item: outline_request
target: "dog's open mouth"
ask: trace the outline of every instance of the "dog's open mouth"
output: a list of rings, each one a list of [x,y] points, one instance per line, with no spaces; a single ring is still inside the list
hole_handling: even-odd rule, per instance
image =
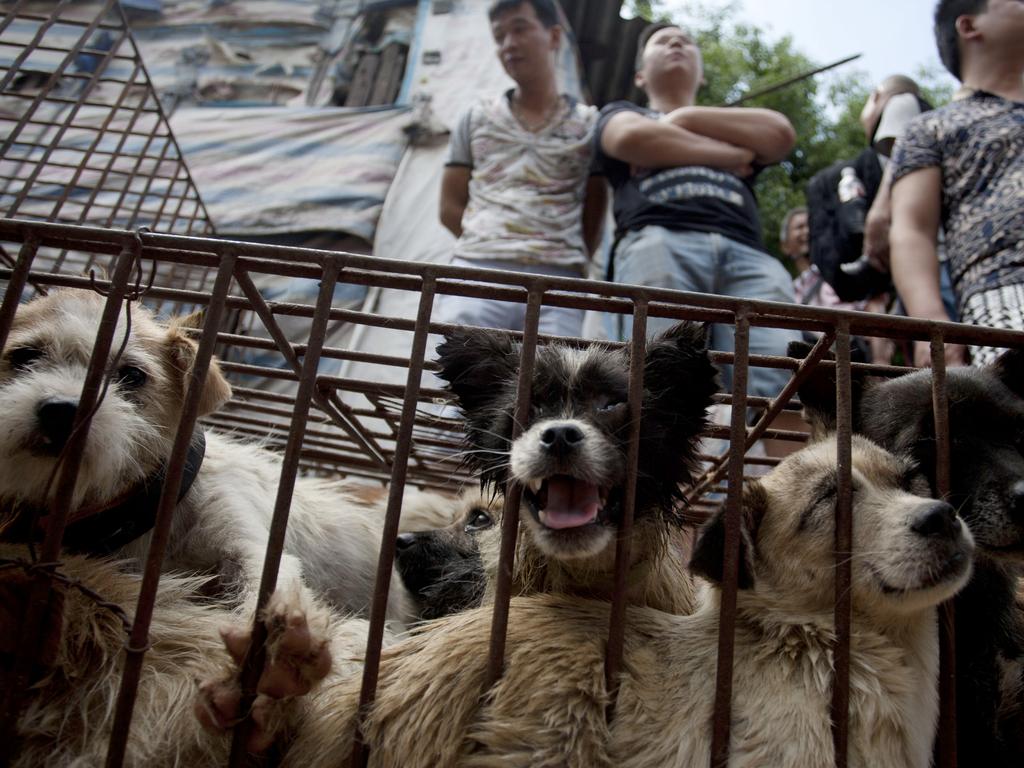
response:
[[[577,528],[596,523],[600,521],[607,502],[607,490],[591,482],[567,475],[554,475],[547,478],[530,482],[526,492],[528,498],[536,512],[539,522],[549,529],[558,530]]]

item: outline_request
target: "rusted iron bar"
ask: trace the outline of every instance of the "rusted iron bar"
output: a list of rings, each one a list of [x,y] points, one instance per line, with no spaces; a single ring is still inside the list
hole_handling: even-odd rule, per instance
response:
[[[647,307],[645,302],[638,302],[634,312],[630,356],[628,401],[630,420],[627,453],[627,472],[623,496],[622,519],[617,532],[614,581],[609,621],[609,634],[606,648],[605,675],[609,701],[606,711],[606,718],[610,721],[614,714],[622,662],[626,618],[627,586],[627,575],[629,571],[638,469],[641,420],[644,389],[644,373],[647,321]]]
[[[31,40],[25,47],[24,51],[16,57],[9,66],[9,71],[0,82],[0,91],[7,90],[14,78],[23,68],[24,63],[33,50],[44,38],[49,29],[60,20],[60,14],[69,4],[70,0],[61,0],[49,17],[41,17],[37,20],[42,22]],[[7,13],[0,27],[0,32],[5,31],[12,22],[18,18],[19,12],[24,4],[20,3],[15,8]],[[44,92],[50,90],[57,82],[52,76],[44,88]],[[109,1],[104,8],[103,14],[99,14],[96,19],[105,14],[110,5]],[[6,157],[6,151],[8,147],[4,146],[4,151],[0,153],[0,157]],[[82,37],[87,39],[91,31]],[[63,64],[65,68],[69,62],[65,60]],[[81,46],[85,44],[83,39]]]
[[[519,517],[522,489],[519,484],[510,482],[506,489],[501,532],[501,542],[493,608],[486,682],[488,688],[499,680],[504,670],[506,639],[511,588],[519,524]],[[519,375],[517,383],[517,396],[511,441],[515,441],[520,434],[530,411],[540,311],[544,296],[543,287],[530,291],[524,323],[524,335],[521,351]]]
[[[850,323],[851,333],[896,338],[929,338],[934,329],[940,329],[947,342],[1013,346],[1022,346],[1024,332],[851,311],[686,292],[570,278],[562,278],[496,270],[439,265],[345,253],[160,233],[148,238],[144,257],[170,261],[195,259],[195,263],[209,263],[210,254],[220,254],[230,247],[238,249],[240,269],[316,279],[323,259],[343,258],[346,270],[353,270],[346,282],[361,284],[370,279],[377,285],[415,291],[409,277],[422,275],[427,268],[435,270],[438,278],[437,292],[523,302],[525,295],[522,291],[505,294],[498,293],[497,286],[518,285],[528,290],[543,280],[546,294],[545,305],[609,309],[616,299],[626,299],[629,307],[639,298],[658,299],[678,306],[680,317],[698,318],[703,310],[722,309],[734,312],[741,303],[750,306],[751,325],[767,327],[806,327],[808,322],[831,328],[841,317]],[[42,245],[61,246],[60,238],[81,237],[94,249],[122,241],[125,232],[73,225],[0,220],[0,239],[21,240],[28,228],[36,232]],[[598,294],[599,298],[572,301],[568,293]],[[377,322],[396,328],[394,318],[377,318]],[[796,363],[783,363],[785,357],[774,358],[782,368]],[[759,366],[772,367],[771,357]],[[474,285],[471,280],[480,280],[486,285]],[[855,364],[855,370],[864,370],[863,364]],[[392,282],[396,274],[407,276]],[[82,249],[82,242],[75,240],[76,247]]]
[[[225,258],[213,287],[210,307],[205,318],[204,329],[193,365],[157,508],[157,514],[144,568],[142,582],[131,633],[128,641],[106,761],[106,768],[119,768],[123,762],[145,653],[148,648],[148,632],[155,606],[156,594],[188,453],[216,341],[216,331],[223,319],[223,299],[229,288],[235,259],[230,255]]]
[[[336,392],[331,391],[325,386],[318,391],[318,398],[326,398],[325,409],[334,423],[342,428],[363,450],[366,455],[377,462],[382,470],[390,471],[391,465],[386,452],[377,441],[377,437],[383,437],[364,427],[359,423],[358,419],[352,418],[352,408],[343,402]]]
[[[136,78],[141,72],[141,66],[140,62],[135,62],[135,66],[126,84],[109,110],[91,143],[85,151],[85,156],[82,163],[75,171],[71,178],[65,185],[48,219],[54,220],[72,192],[77,186],[86,168],[88,161],[93,155],[107,133],[114,118],[123,107],[124,102],[130,92]],[[53,166],[48,155],[40,164],[40,168]],[[101,185],[97,184],[93,189],[93,199]],[[23,190],[30,190],[31,184],[27,181]],[[52,146],[58,145],[58,140],[54,140]],[[88,211],[88,204],[82,210]],[[66,123],[71,124],[71,117]]]
[[[4,348],[22,293],[27,282],[32,263],[38,249],[38,244],[31,236],[23,242],[14,268],[11,272],[0,307],[0,351]]]
[[[298,355],[282,330],[263,297],[249,275],[242,271],[237,271],[236,280],[275,343],[277,349],[296,373],[300,374],[301,366]],[[323,411],[331,417],[335,424],[350,434],[354,440],[359,441],[368,454],[379,461],[382,469],[388,469],[388,462],[381,448],[345,415],[345,406],[339,398],[326,396],[320,387],[315,387],[312,392],[313,398]],[[416,367],[410,359],[410,370]]]
[[[201,212],[201,217],[208,234],[212,235],[216,234],[214,225],[200,191],[193,181],[182,151],[173,132],[169,128],[168,116],[165,111],[162,103],[155,93],[151,91],[151,96],[161,123],[167,126],[168,140],[173,144],[176,155],[180,160],[184,173],[183,181],[187,182],[187,195],[183,195],[195,200],[197,208],[195,218],[199,218],[198,214]],[[144,60],[139,53],[133,37],[129,34],[129,38],[135,57],[141,64],[147,82],[153,83]],[[121,23],[125,28],[130,30],[130,25],[123,5],[118,3],[117,9]],[[188,234],[192,232],[193,219],[188,228]],[[173,221],[171,228],[173,230]]]
[[[401,422],[395,452],[377,570],[360,695],[360,711],[366,711],[375,699],[391,576],[394,564],[396,544],[410,451],[412,446],[412,431],[434,299],[435,280],[429,275],[424,279],[416,321],[416,325]],[[353,767],[366,765],[370,753],[362,738],[361,729],[357,728],[351,761]]]
[[[253,622],[251,643],[243,663],[240,678],[242,692],[241,711],[248,712],[255,697],[256,687],[265,662],[266,627],[259,617],[275,587],[282,554],[299,459],[313,392],[320,351],[329,319],[329,310],[340,267],[339,261],[328,260],[324,267],[324,272],[317,301],[317,311],[310,330],[309,348],[303,362],[292,425],[282,460],[282,466]],[[246,760],[245,745],[252,728],[251,719],[247,717],[234,731],[229,764],[233,768],[239,768]]]
[[[138,243],[135,239],[135,246],[128,245],[119,257],[111,282],[111,288],[104,308],[75,416],[72,430],[64,450],[46,529],[39,555],[42,562],[56,562],[59,558],[60,544],[71,508],[74,491],[85,448],[89,426],[103,386],[109,356],[129,278],[139,252]],[[0,765],[7,766],[18,750],[16,727],[23,697],[28,688],[31,673],[46,625],[51,584],[48,574],[36,573],[31,583],[27,607],[13,664],[3,682],[3,699],[0,705]]]
[[[836,339],[837,466],[838,472],[834,539],[836,564],[834,621],[836,638],[834,649],[834,678],[830,711],[836,768],[846,768],[848,761],[849,706],[850,692],[850,644],[852,613],[852,423],[852,380],[850,366],[850,327],[842,320],[837,324]]]
[[[39,175],[43,170],[54,150],[58,147],[66,132],[71,128],[73,121],[81,107],[80,102],[72,106],[64,122],[58,129],[54,137],[50,139],[40,158],[34,164],[34,168],[25,181],[22,188],[9,208],[9,212],[18,211],[27,193],[33,186]],[[85,83],[82,97],[87,97],[99,82],[102,75],[112,59],[108,51],[99,61],[97,67]],[[127,30],[122,30],[121,34],[114,42],[110,50],[116,50],[117,46],[121,44],[127,35]],[[5,150],[0,152],[0,157],[5,157],[5,152],[9,145],[5,143]],[[61,66],[66,66],[69,60],[65,60]],[[45,89],[39,96],[45,95]],[[81,48],[80,43],[76,49]],[[13,136],[7,140],[12,141]]]
[[[828,351],[834,338],[834,333],[828,332],[821,336],[806,358],[798,364],[795,372],[783,389],[770,403],[753,428],[746,433],[744,440],[744,453],[752,447],[757,440],[766,435],[770,423],[783,409],[790,399],[814,369],[815,365]],[[692,491],[686,495],[691,500],[700,496],[709,486],[718,481],[725,470],[728,454],[724,453],[720,458],[716,459],[694,486]]]
[[[938,732],[936,742],[935,765],[939,768],[956,768],[958,763],[956,711],[956,663],[955,602],[951,599],[939,606],[939,638],[940,652],[939,697],[940,707]],[[936,490],[939,499],[947,500],[951,491],[950,470],[950,440],[944,340],[941,331],[936,330],[931,337],[932,389],[933,413],[936,443]]]
[[[0,19],[0,35],[4,32],[16,18],[30,18],[37,21],[50,21],[57,14],[55,13],[50,16],[33,17],[23,13],[23,10],[30,0],[17,0],[13,8],[7,11],[2,19]],[[71,0],[60,0],[54,11],[58,11],[68,4]],[[43,33],[39,33],[40,40]],[[10,66],[14,68],[14,63]]]
[[[724,768],[728,765],[736,616],[741,528],[744,439],[746,432],[746,393],[749,374],[748,356],[751,308],[740,303],[735,320],[735,359],[733,373],[733,401],[731,417],[731,438],[729,452],[728,491],[726,502],[723,577],[720,593],[720,610],[715,697],[712,723],[711,768]]]

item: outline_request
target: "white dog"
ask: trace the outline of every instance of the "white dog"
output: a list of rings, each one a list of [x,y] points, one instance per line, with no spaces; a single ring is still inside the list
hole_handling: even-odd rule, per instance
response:
[[[607,603],[549,595],[513,599],[509,618],[506,673],[492,690],[484,691],[491,617],[487,608],[459,614],[385,651],[376,698],[362,725],[373,766],[538,766],[703,768],[708,765],[718,639],[719,601],[714,587],[710,599],[692,616],[671,615],[648,607],[632,607],[627,615],[624,663],[614,718],[607,723],[604,661],[609,609]],[[744,498],[732,706],[730,767],[817,768],[834,763],[829,710],[833,680],[834,520],[837,479],[836,442],[826,440],[788,457],[774,472],[749,486]],[[853,440],[853,622],[851,639],[849,765],[864,768],[928,768],[937,721],[938,652],[936,606],[963,586],[970,574],[971,536],[948,504],[910,495],[915,468],[860,437]],[[357,717],[359,680],[350,678],[326,684],[308,698],[309,709],[284,764],[296,768],[336,765],[348,754]],[[722,578],[724,523],[720,515],[704,528],[694,554],[693,568],[714,582]]]
[[[197,346],[177,326],[162,327],[142,308],[134,304],[128,345],[110,375],[111,385],[93,417],[74,494],[65,545],[84,553],[143,558],[147,550],[162,472],[170,452]],[[0,362],[0,409],[6,424],[0,435],[0,507],[8,521],[6,538],[37,538],[43,512],[52,500],[51,473],[69,437],[104,302],[91,291],[59,290],[19,308]],[[174,515],[164,569],[215,575],[221,594],[250,609],[255,602],[282,465],[278,454],[206,430],[204,457],[198,431],[189,458],[191,467]],[[365,614],[371,601],[383,520],[372,506],[355,502],[342,483],[301,478],[296,480],[277,589],[309,603],[307,588],[326,598],[339,614]],[[214,361],[206,378],[199,415],[209,414],[230,398],[231,388]],[[397,577],[390,588],[387,617],[400,625],[414,617],[413,602]],[[123,311],[112,344],[116,350],[126,333]]]

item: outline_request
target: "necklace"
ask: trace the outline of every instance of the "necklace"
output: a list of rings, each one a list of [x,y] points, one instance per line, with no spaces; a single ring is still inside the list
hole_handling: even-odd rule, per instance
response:
[[[535,133],[539,131],[548,125],[559,111],[563,101],[559,95],[545,111],[538,120],[532,121],[528,120],[524,114],[517,94],[513,93],[510,100],[510,104],[513,115],[519,124],[528,132]]]

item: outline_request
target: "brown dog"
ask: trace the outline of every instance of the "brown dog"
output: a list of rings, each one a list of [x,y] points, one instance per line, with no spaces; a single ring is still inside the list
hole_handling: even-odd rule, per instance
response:
[[[608,604],[549,594],[512,600],[504,677],[483,696],[491,621],[490,610],[478,609],[453,616],[385,652],[375,702],[362,723],[372,765],[408,768],[432,766],[537,766],[702,768],[708,765],[718,639],[719,601],[715,595],[692,616],[676,616],[645,607],[630,608],[626,622],[625,654],[615,717],[606,721],[605,657]],[[832,693],[835,498],[837,493],[836,444],[828,439],[794,454],[750,487],[744,497],[731,730],[731,765],[817,768],[834,763],[829,707]],[[936,606],[963,586],[970,574],[971,536],[948,504],[915,496],[905,489],[918,483],[916,468],[862,438],[853,439],[853,559],[849,763],[862,768],[925,768],[930,765],[937,715],[938,652]],[[335,765],[349,754],[358,709],[359,679],[330,681],[308,699],[309,708],[284,763],[292,768]],[[703,529],[694,558],[694,569],[714,582],[722,577],[724,524],[721,514]]]

